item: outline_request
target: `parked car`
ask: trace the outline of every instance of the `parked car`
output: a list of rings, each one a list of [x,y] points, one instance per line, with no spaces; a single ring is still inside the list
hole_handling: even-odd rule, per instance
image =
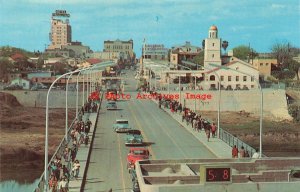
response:
[[[132,149],[131,147],[127,156],[127,167],[130,173],[131,171],[131,170],[135,169],[135,163],[136,161],[149,159],[150,154],[148,149],[143,147],[135,148],[137,147],[132,147]]]
[[[32,86],[30,90],[33,91],[38,91],[38,87],[36,86]]]
[[[15,84],[9,84],[11,85],[4,86],[4,88],[2,89],[7,90],[21,90],[24,88],[22,86]]]
[[[128,130],[127,135],[125,142],[125,145],[128,146],[132,146],[143,145],[143,138],[141,134],[141,131],[136,129],[131,129],[133,130]]]
[[[128,120],[124,119],[117,119],[115,124],[113,124],[113,130],[118,133],[127,133],[127,131],[132,129],[129,124]]]
[[[107,103],[106,108],[108,110],[116,110],[117,108],[116,102],[112,101],[111,101]]]

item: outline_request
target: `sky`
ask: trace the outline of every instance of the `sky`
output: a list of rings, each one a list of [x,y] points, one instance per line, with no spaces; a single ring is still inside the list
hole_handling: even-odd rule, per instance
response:
[[[63,9],[70,13],[70,23],[72,27],[72,41],[79,41],[88,46],[94,51],[102,51],[104,40],[125,40],[134,39],[134,49],[138,57],[141,53],[144,37],[147,44],[163,44],[168,48],[177,45],[183,45],[187,40],[193,45],[201,47],[203,39],[207,38],[210,25],[217,25],[220,39],[230,42],[227,51],[241,45],[249,45],[258,52],[270,52],[273,44],[290,42],[292,46],[300,47],[300,0],[232,0],[228,1],[224,0],[0,0],[0,46],[13,46],[32,51],[43,51],[50,43],[49,38],[51,15],[56,9]]]

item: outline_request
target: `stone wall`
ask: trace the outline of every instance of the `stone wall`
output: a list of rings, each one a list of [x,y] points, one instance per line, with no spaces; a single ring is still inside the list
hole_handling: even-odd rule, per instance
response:
[[[4,91],[11,94],[15,96],[20,103],[24,106],[29,107],[46,107],[46,104],[47,90],[35,91],[28,91],[21,90],[17,91]],[[66,96],[66,92],[62,90],[52,90],[49,95],[49,108],[65,108]],[[76,106],[76,98],[77,92],[75,91],[68,91],[68,107],[73,108],[77,107]],[[78,103],[80,107],[82,104],[82,95],[80,91],[78,95],[79,97]]]
[[[220,111],[241,111],[243,110],[247,112],[258,114],[260,113],[260,108],[261,92],[257,89],[253,90],[233,91],[228,91],[222,90],[220,100]],[[219,95],[219,91],[212,91],[204,90],[206,91],[196,90],[185,90],[181,91],[181,102],[187,107],[193,110],[208,111],[218,111]],[[270,89],[263,89],[263,111],[267,113],[272,113],[280,109],[280,113],[284,113],[285,117],[288,114],[286,97],[285,90],[277,89],[278,90]],[[198,99],[191,99],[191,96],[187,97],[187,93],[190,94],[198,94]],[[179,91],[171,91],[169,95],[175,95],[180,93]],[[165,91],[161,93],[169,94]]]

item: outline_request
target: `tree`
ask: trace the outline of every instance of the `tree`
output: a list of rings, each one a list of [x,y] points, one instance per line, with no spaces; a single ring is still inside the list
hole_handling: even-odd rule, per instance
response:
[[[199,65],[203,66],[204,64],[204,51],[201,51],[198,55],[193,58],[192,62]]]
[[[256,57],[258,55],[256,51],[255,50],[250,48],[250,47],[244,45],[240,45],[240,46],[233,48],[233,55],[238,58],[242,60],[247,60],[249,63],[250,58],[252,59]]]
[[[297,79],[298,81],[299,79],[298,71],[300,67],[300,63],[294,60],[293,57],[298,55],[300,53],[300,49],[292,46],[290,43],[286,42],[281,43],[277,42],[272,46],[272,48],[271,49],[274,56],[277,60],[277,62],[279,65],[280,70],[282,74],[281,73],[281,78],[283,75],[283,78],[294,78],[296,75]],[[290,75],[285,75],[288,73],[290,73]]]
[[[297,80],[300,80],[300,78],[298,72],[300,68],[300,63],[291,58],[290,57],[287,63],[287,66],[289,70],[290,71],[294,72],[296,77],[297,77]]]
[[[274,56],[277,60],[277,63],[283,67],[281,68],[285,68],[289,59],[290,55],[289,57],[290,44],[288,43],[282,43],[276,42],[272,47],[271,49]]]
[[[4,78],[5,74],[9,73],[11,72],[13,68],[13,64],[6,58],[0,58],[0,78]]]

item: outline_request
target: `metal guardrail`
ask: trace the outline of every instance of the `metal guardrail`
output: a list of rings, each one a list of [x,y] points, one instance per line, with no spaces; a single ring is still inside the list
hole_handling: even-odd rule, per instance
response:
[[[65,146],[71,139],[70,135],[69,133],[70,133],[73,126],[75,122],[76,118],[72,121],[72,122],[69,128],[68,127],[68,135],[67,139],[68,141],[65,140],[65,137],[63,137],[63,138],[56,150],[49,162],[48,165],[48,170],[49,168],[51,163],[54,159],[56,156],[57,155],[63,156],[62,155]],[[34,192],[40,192],[44,191],[44,183],[45,185],[44,176],[45,172],[44,171],[40,178],[38,184],[38,185]]]
[[[249,155],[249,157],[253,157],[251,156],[257,151],[253,147],[244,142],[233,135],[226,131],[221,128],[219,128],[220,134],[220,139],[226,143],[231,147],[233,147],[235,144],[238,149],[239,149],[243,146],[245,151],[248,151]],[[263,154],[262,155],[263,157],[267,157]]]

